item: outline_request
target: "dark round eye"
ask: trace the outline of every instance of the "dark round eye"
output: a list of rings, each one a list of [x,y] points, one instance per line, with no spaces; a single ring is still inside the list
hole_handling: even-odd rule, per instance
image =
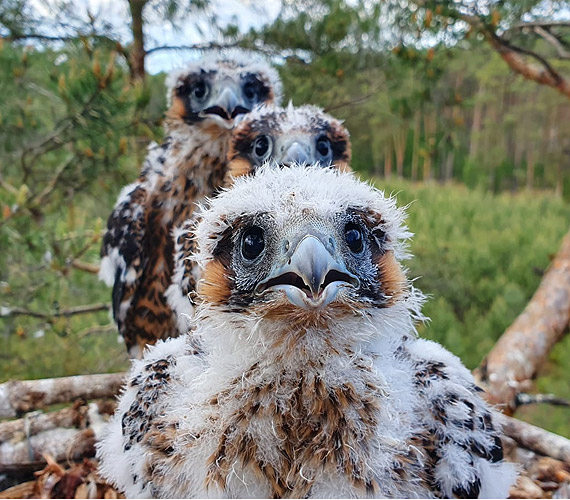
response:
[[[353,223],[348,223],[345,228],[345,240],[349,248],[352,252],[356,254],[361,253],[364,247],[363,235],[361,228],[357,225]]]
[[[192,87],[192,96],[199,100],[202,100],[206,96],[208,89],[205,81],[201,80],[195,82]]]
[[[266,159],[270,155],[271,151],[271,140],[268,136],[264,135],[259,135],[255,140],[253,144],[253,153],[255,157],[258,161],[262,161]]]
[[[263,231],[260,227],[254,226],[247,229],[242,236],[242,243],[241,248],[242,256],[247,260],[251,261],[255,259],[263,252],[265,245]]]
[[[321,158],[329,160],[332,154],[331,145],[330,141],[327,137],[323,137],[318,138],[316,146],[317,152]]]
[[[244,84],[243,89],[244,96],[249,100],[251,101],[256,100],[257,96],[257,87],[255,83],[256,82],[249,81]]]

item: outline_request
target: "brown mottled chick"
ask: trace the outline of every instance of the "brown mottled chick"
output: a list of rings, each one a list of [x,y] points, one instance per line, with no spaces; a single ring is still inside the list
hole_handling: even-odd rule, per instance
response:
[[[223,184],[227,171],[227,157],[229,141],[237,117],[249,112],[259,103],[272,103],[280,99],[281,85],[275,70],[251,53],[223,53],[201,60],[171,74],[167,80],[169,104],[165,124],[167,135],[163,145],[151,145],[140,176],[134,183],[124,187],[110,217],[101,252],[102,259],[100,277],[112,288],[113,315],[131,357],[141,357],[144,346],[178,334],[175,317],[164,294],[170,284],[174,264],[172,231],[192,215],[197,203],[212,195]]]
[[[260,105],[250,113],[242,117],[234,129],[229,147],[228,160],[228,174],[224,184],[229,187],[237,177],[254,173],[264,162],[271,161],[276,165],[287,166],[293,163],[317,164],[323,167],[332,166],[342,171],[350,171],[351,147],[349,133],[339,120],[323,112],[320,108],[310,105],[295,107],[290,103],[286,108],[268,105]],[[175,311],[180,332],[186,333],[194,308],[193,297],[200,272],[190,258],[194,250],[195,244],[192,237],[195,220],[189,218],[175,233],[175,267],[171,285],[166,294],[171,308]]]

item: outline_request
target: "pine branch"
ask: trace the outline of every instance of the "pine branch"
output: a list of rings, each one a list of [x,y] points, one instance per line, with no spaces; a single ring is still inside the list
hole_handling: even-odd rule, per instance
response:
[[[156,52],[165,51],[197,50],[201,51],[212,50],[221,50],[242,47],[245,40],[241,39],[233,42],[223,43],[214,42],[206,43],[201,43],[189,45],[170,46],[172,45],[156,46],[145,51],[145,54],[148,55]],[[276,54],[275,51],[264,46],[262,47],[254,47],[253,50],[270,55]]]
[[[551,66],[546,59],[532,51],[512,45],[497,34],[494,26],[485,23],[481,16],[477,14],[470,15],[452,7],[448,7],[438,4],[443,8],[442,15],[466,22],[474,29],[483,34],[485,38],[512,70],[527,79],[554,88],[570,99],[570,81]],[[541,66],[531,64],[523,58],[521,54],[529,56],[540,62]],[[426,8],[426,0],[413,0],[414,4],[421,8]],[[565,22],[560,24],[550,22],[539,27],[554,26],[566,26],[570,23]],[[525,23],[526,28],[531,23]]]
[[[17,308],[4,307],[0,308],[0,317],[6,317],[27,316],[44,319],[49,319],[61,317],[67,317],[109,310],[111,304],[107,303],[96,304],[79,306],[64,310],[47,313],[29,310],[30,309],[15,307]]]

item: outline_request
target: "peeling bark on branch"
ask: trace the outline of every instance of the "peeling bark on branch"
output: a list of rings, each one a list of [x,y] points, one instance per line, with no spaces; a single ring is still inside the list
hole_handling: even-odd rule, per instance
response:
[[[562,76],[549,65],[543,63],[542,67],[528,63],[522,55],[495,36],[488,36],[489,42],[511,69],[521,75],[525,78],[554,88],[570,99],[570,81]]]
[[[554,345],[566,330],[570,316],[570,232],[563,239],[561,247],[543,278],[541,284],[524,310],[511,326],[506,330],[476,372],[476,376],[484,387],[492,404],[503,405],[506,413],[511,414],[516,408],[515,396],[529,385],[530,381],[546,358]]]
[[[516,441],[519,445],[542,455],[550,457],[570,464],[570,440],[535,426],[511,417],[504,415],[500,415],[499,421],[502,426],[504,434]]]
[[[79,460],[85,457],[92,457],[95,453],[95,432],[90,428],[82,430],[63,428],[59,428],[46,431],[16,443],[7,442],[0,444],[0,473],[12,471],[31,463],[37,468],[45,463],[44,454],[50,454],[56,461]]]
[[[13,418],[24,413],[53,404],[70,402],[77,398],[92,399],[109,398],[117,395],[123,383],[125,373],[116,373],[114,374],[84,375],[79,376],[23,381],[11,381],[0,385],[0,418]]]
[[[87,409],[87,405],[74,406],[50,413],[43,413],[39,414],[29,413],[24,418],[16,420],[4,422],[0,422],[0,444],[7,441],[12,441],[21,437],[35,435],[45,431],[60,427],[67,428],[82,427],[85,422]]]

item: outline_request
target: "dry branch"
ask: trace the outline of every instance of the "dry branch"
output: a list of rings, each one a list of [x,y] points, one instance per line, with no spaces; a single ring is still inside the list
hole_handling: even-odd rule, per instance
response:
[[[519,445],[542,455],[550,457],[570,464],[570,440],[530,424],[505,415],[501,415],[498,417],[503,429],[504,434],[516,441]]]
[[[545,40],[553,46],[556,50],[560,59],[570,59],[570,52],[568,52],[560,40],[546,29],[539,26],[534,26],[534,32]]]
[[[570,407],[570,401],[563,398],[558,397],[552,394],[538,394],[518,393],[515,399],[515,404],[517,408],[521,406],[535,404],[548,404],[558,406]]]
[[[74,427],[79,428],[84,427],[87,419],[87,413],[88,407],[84,404],[80,404],[49,413],[27,413],[24,418],[12,421],[0,422],[0,444],[6,441],[18,439],[24,436],[28,437],[49,430],[59,427],[68,428]]]
[[[70,263],[71,267],[75,269],[84,271],[93,274],[98,274],[100,269],[99,264],[94,264],[82,261],[78,259],[73,259]]]
[[[23,308],[13,308],[5,307],[0,310],[0,317],[29,316],[43,319],[47,319],[59,317],[69,317],[84,314],[109,310],[111,304],[107,303],[102,303],[98,304],[94,304],[79,306],[64,310],[48,313],[33,311]]]
[[[564,237],[561,247],[543,278],[539,287],[525,309],[510,327],[503,334],[476,372],[476,376],[484,387],[492,404],[503,405],[506,413],[511,413],[516,409],[515,396],[528,385],[554,345],[561,337],[567,328],[570,316],[570,232]]]
[[[542,67],[527,62],[521,54],[521,50],[516,50],[511,46],[494,34],[488,34],[487,38],[493,47],[512,70],[529,80],[534,81],[540,84],[546,85],[554,88],[570,99],[570,81],[564,77],[550,65],[546,61],[542,59]],[[530,55],[537,58],[536,54],[525,51]]]
[[[87,375],[47,379],[24,381],[11,381],[0,385],[0,418],[13,418],[26,412],[53,404],[70,402],[77,398],[91,399],[108,398],[116,396],[122,385],[125,374],[121,373],[109,374]]]
[[[95,452],[95,432],[90,428],[82,430],[63,428],[58,428],[43,432],[24,440],[15,443],[7,442],[0,444],[0,473],[13,471],[31,462],[36,466],[45,462],[42,455],[49,454],[57,461],[76,460],[93,456]]]

